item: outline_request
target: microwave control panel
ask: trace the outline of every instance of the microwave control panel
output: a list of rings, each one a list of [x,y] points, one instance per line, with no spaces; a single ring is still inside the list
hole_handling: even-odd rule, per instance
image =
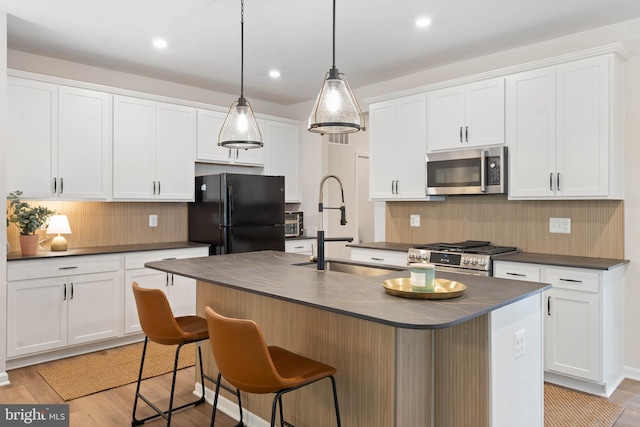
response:
[[[488,185],[501,185],[501,176],[500,157],[496,156],[497,157],[489,157],[487,160],[488,169],[487,167],[488,175]]]

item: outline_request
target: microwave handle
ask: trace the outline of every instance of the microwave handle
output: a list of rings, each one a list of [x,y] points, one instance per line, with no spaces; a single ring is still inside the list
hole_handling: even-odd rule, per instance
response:
[[[481,155],[481,169],[480,173],[481,179],[481,190],[482,194],[487,192],[486,179],[486,167],[488,151],[482,150]]]

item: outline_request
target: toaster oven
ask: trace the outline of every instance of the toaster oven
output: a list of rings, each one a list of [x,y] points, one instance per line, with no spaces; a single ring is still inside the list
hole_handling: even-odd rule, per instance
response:
[[[304,231],[303,224],[303,212],[299,211],[286,211],[285,214],[285,237],[288,238],[294,237],[298,237],[302,235]]]

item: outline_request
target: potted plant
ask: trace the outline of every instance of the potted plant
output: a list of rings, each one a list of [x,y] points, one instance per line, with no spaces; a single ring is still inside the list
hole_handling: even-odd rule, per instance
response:
[[[45,207],[39,206],[35,207],[31,207],[28,203],[21,201],[20,197],[23,193],[17,190],[10,193],[8,197],[9,203],[7,214],[7,227],[10,222],[15,224],[19,228],[21,250],[23,255],[35,255],[38,248],[38,236],[36,232],[46,221],[48,217],[54,214],[55,212]]]

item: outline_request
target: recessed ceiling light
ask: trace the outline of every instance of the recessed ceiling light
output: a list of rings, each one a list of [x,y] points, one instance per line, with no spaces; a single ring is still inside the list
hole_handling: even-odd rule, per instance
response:
[[[422,28],[428,27],[431,23],[431,19],[428,17],[421,17],[416,19],[415,23],[417,27]]]
[[[165,49],[168,45],[167,41],[163,39],[159,38],[153,40],[153,45],[158,49]]]
[[[277,70],[272,70],[268,72],[270,77],[275,79],[279,77],[280,77],[281,73]]]

